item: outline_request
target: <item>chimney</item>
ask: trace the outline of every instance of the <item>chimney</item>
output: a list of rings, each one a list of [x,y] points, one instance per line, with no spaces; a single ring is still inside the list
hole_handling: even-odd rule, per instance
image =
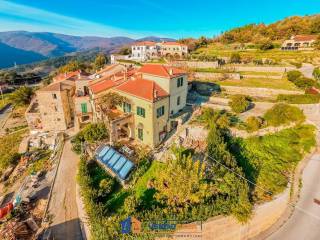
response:
[[[169,74],[172,75],[173,75],[173,69],[171,67],[169,70]]]
[[[157,99],[158,95],[158,94],[157,90],[154,90],[154,98]]]

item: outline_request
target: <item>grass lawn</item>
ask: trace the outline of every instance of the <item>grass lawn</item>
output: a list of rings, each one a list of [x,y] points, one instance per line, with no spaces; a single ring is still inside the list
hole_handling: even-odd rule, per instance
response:
[[[9,103],[10,103],[10,99],[9,98],[11,94],[9,93],[5,94],[3,94],[3,99],[1,95],[0,97],[0,110]]]
[[[0,137],[0,171],[2,171],[6,169],[9,165],[14,164],[18,157],[17,153],[18,151],[19,145],[22,140],[23,137],[26,132],[26,130],[22,130],[24,131],[19,131],[15,133],[6,135],[7,136]]]
[[[292,83],[286,79],[274,79],[270,78],[268,79],[264,78],[258,79],[260,78],[244,78],[240,80],[227,80],[215,82],[218,84],[222,86],[229,86],[250,87],[267,88],[274,89],[295,90],[298,90],[293,83]]]
[[[156,177],[158,172],[161,171],[165,164],[157,161],[153,161],[152,164],[145,174],[138,180],[135,186],[135,193],[137,197],[138,198],[142,197],[147,189],[147,185],[148,181]]]

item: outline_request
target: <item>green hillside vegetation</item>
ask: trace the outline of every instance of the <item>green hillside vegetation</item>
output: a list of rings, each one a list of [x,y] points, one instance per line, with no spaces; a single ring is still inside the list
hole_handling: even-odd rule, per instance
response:
[[[312,16],[307,16],[301,17],[297,16],[289,17],[283,20],[268,25],[262,24],[250,24],[242,27],[236,28],[226,32],[215,40],[225,43],[252,43],[263,44],[265,45],[268,40],[271,41],[283,40],[297,34],[320,34],[320,15],[314,15]]]
[[[253,137],[246,139],[240,140],[240,150],[237,155],[239,161],[248,178],[262,188],[252,186],[252,191],[253,197],[256,201],[267,200],[271,199],[276,194],[280,193],[286,188],[291,175],[297,164],[314,145],[315,147],[315,127],[311,125],[301,125],[296,127],[284,130],[274,134],[266,135],[262,137]]]
[[[265,113],[263,117],[266,122],[268,126],[275,126],[275,127],[295,122],[296,123],[300,123],[305,121],[305,116],[303,113],[303,111],[298,108],[298,107],[282,103],[280,103],[275,105]]]

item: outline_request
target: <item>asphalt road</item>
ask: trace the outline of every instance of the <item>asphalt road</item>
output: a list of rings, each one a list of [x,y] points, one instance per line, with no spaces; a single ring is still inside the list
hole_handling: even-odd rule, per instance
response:
[[[63,240],[67,239],[74,240],[82,240],[79,217],[78,216],[78,211],[76,201],[76,179],[77,167],[79,160],[79,158],[71,149],[72,146],[69,139],[65,143],[57,174],[55,183],[53,187],[52,198],[49,205],[49,214],[52,215],[52,224],[50,224],[51,233],[55,240]]]
[[[303,173],[303,184],[301,192],[300,198],[292,216],[281,228],[267,239],[270,240],[320,240],[320,204],[315,203],[314,199],[320,200],[320,150],[316,154],[312,156],[311,160],[308,163]]]

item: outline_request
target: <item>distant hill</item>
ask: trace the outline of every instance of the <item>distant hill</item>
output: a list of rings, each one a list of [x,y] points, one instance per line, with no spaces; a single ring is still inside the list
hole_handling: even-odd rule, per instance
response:
[[[127,45],[136,41],[143,41],[147,40],[151,41],[170,41],[174,39],[156,37],[154,36],[142,38],[137,40],[126,37],[112,37],[108,38],[102,37],[82,37],[46,32],[9,31],[11,32],[0,32],[0,43],[2,44],[0,50],[0,68],[12,66],[13,62],[17,62],[17,64],[24,63],[30,63],[47,58],[62,56],[69,53],[84,51],[97,48],[101,49],[105,52],[110,52],[124,45]]]
[[[261,43],[267,41],[278,41],[286,39],[294,35],[303,34],[320,34],[320,14],[315,15],[302,17],[298,16],[289,17],[282,20],[268,25],[264,24],[251,24],[229,30],[224,33],[220,36],[214,40],[224,43]]]
[[[0,68],[5,68],[14,66],[15,62],[17,64],[25,64],[31,62],[39,61],[45,59],[45,57],[40,54],[31,51],[27,51],[8,46],[9,45],[4,44],[0,42]]]

